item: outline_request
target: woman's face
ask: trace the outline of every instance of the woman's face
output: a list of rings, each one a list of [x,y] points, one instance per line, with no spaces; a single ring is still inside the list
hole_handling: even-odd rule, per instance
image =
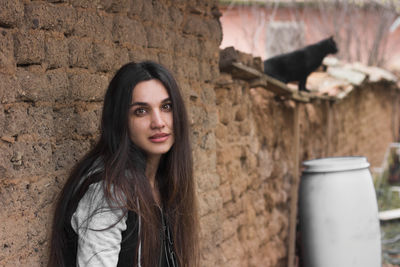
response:
[[[167,91],[163,84],[159,80],[153,79],[152,80],[140,82],[134,87],[132,95],[131,106],[129,112],[129,134],[131,141],[145,152],[148,156],[155,155],[160,155],[168,152],[174,143],[172,105],[171,100]]]

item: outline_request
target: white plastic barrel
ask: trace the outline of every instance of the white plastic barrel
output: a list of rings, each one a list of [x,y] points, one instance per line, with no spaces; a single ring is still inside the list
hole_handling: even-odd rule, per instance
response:
[[[303,164],[305,168],[301,176],[299,199],[299,216],[302,259],[305,267],[381,267],[381,245],[377,203],[376,196],[371,175],[368,168],[369,164],[365,157],[334,157],[305,161]]]

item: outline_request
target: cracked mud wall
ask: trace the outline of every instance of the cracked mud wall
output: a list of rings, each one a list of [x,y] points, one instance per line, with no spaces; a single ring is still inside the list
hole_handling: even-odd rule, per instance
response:
[[[152,59],[163,64],[172,70],[180,83],[189,112],[200,213],[202,266],[286,266],[288,241],[290,192],[293,179],[293,103],[277,101],[272,93],[259,88],[250,89],[246,82],[232,79],[228,74],[220,74],[218,66],[221,33],[217,1],[127,0],[112,1],[58,0],[39,1],[19,0],[0,0],[0,34],[0,205],[0,266],[43,266],[46,260],[50,225],[56,196],[74,163],[92,146],[97,138],[103,95],[114,72],[123,64],[132,60]],[[340,103],[330,106],[320,101],[300,107],[301,129],[301,159],[330,155],[365,153],[373,165],[378,164],[383,146],[395,138],[394,129],[399,126],[393,114],[398,95],[378,85],[355,93]],[[333,127],[329,135],[327,128],[328,108]]]
[[[215,195],[218,178],[215,162],[215,144],[214,130],[216,122],[216,113],[213,81],[218,75],[218,47],[222,37],[216,0],[199,1],[95,0],[58,0],[40,1],[18,0],[0,0],[0,203],[2,207],[0,214],[0,266],[43,266],[46,261],[50,226],[55,199],[72,166],[94,143],[98,136],[98,130],[104,92],[113,74],[121,65],[130,61],[148,59],[157,61],[172,70],[180,84],[189,110],[192,130],[192,141],[194,145],[195,169],[199,195]],[[215,233],[219,231],[218,205],[210,207],[205,202],[200,206],[203,229],[202,240],[203,266],[213,266],[219,257],[219,251],[216,247]]]
[[[216,83],[216,101],[218,112],[218,123],[216,128],[217,148],[217,171],[221,180],[219,188],[222,199],[222,243],[221,266],[287,266],[292,188],[295,180],[294,173],[295,167],[300,170],[301,166],[294,166],[295,101],[288,99],[282,99],[263,88],[251,88],[248,82],[233,78],[229,73],[222,73]],[[400,94],[396,83],[379,82],[365,85],[357,88],[344,99],[333,102],[325,100],[314,100],[308,103],[298,103],[300,136],[299,161],[331,156],[350,156],[359,155],[366,156],[372,167],[379,167],[389,144],[397,140],[399,131],[399,114],[398,110]]]

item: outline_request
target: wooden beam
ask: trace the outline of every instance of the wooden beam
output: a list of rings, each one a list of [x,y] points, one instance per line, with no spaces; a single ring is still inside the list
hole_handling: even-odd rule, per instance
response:
[[[327,128],[326,126],[327,134],[326,133],[327,140],[326,138],[327,146],[327,152],[326,156],[331,156],[332,151],[332,147],[333,139],[332,141],[333,136],[332,134],[333,128],[333,124],[332,111],[333,105],[331,101],[326,101],[327,116]]]
[[[294,116],[293,125],[293,137],[294,135],[293,144],[293,159],[294,157],[293,165],[293,180],[291,190],[290,207],[289,230],[288,258],[288,267],[295,267],[295,262],[296,250],[295,252],[296,244],[296,231],[297,221],[298,203],[298,199],[300,180],[299,166],[300,162],[300,129],[299,114],[299,110],[301,103],[295,102]]]
[[[292,95],[292,99],[298,102],[310,102],[310,96],[308,95],[302,94],[304,93],[299,93],[298,91],[294,91]]]
[[[234,78],[242,79],[245,80],[249,80],[257,78],[259,78],[264,74],[257,70],[247,66],[239,62],[233,62],[232,64],[231,73]]]

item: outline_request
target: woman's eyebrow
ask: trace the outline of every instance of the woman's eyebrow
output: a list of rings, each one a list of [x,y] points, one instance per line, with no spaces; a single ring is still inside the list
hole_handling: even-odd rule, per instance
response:
[[[171,102],[171,99],[169,97],[161,101],[161,103],[170,102]]]
[[[144,102],[136,102],[132,103],[129,105],[130,107],[135,106],[148,106],[148,103]]]
[[[149,104],[145,102],[136,102],[132,103],[129,105],[130,107],[135,106],[149,106]],[[168,97],[161,101],[161,103],[171,102],[171,99]]]

